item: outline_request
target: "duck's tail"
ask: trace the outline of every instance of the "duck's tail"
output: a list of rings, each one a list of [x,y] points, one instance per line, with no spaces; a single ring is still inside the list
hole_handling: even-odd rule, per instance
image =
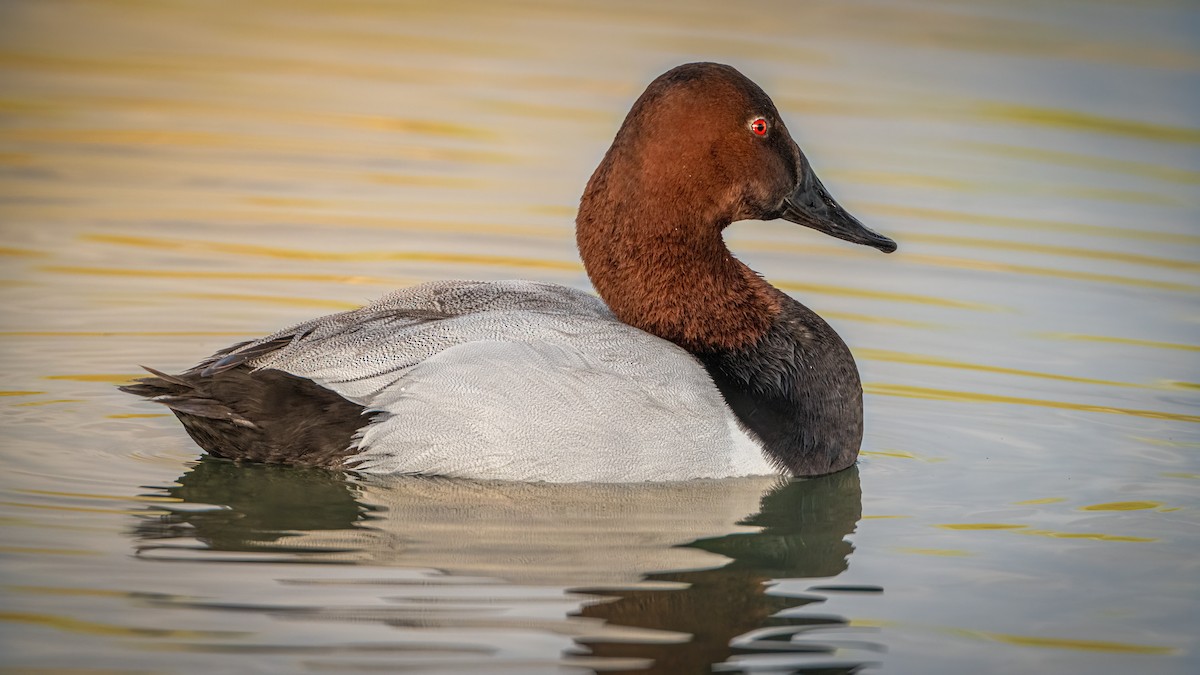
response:
[[[355,433],[369,422],[363,417],[364,407],[347,400],[310,380],[272,369],[255,370],[243,365],[208,374],[196,368],[175,376],[143,366],[152,375],[118,389],[166,406],[176,415],[194,441],[211,455],[236,460],[337,468],[354,451]]]
[[[140,378],[135,384],[118,387],[122,391],[147,398],[151,401],[165,405],[177,414],[181,414],[208,419],[227,421],[232,424],[250,429],[259,429],[258,425],[219,400],[211,397],[211,392],[201,387],[204,378],[194,376],[187,380],[188,374],[170,375],[146,366],[140,366],[154,377]]]

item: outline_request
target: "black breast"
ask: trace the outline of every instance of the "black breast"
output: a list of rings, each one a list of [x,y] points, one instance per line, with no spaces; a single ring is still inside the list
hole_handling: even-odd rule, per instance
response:
[[[858,371],[849,349],[833,329],[815,313],[789,297],[781,295],[782,311],[766,334],[752,347],[740,351],[696,353],[744,427],[762,442],[769,459],[796,476],[826,475],[852,465],[857,458],[863,433],[862,390]]]

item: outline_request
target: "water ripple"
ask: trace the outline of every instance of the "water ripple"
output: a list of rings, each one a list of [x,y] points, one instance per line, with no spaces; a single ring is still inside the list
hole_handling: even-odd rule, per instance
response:
[[[863,383],[864,392],[870,394],[943,401],[981,403],[997,403],[1034,406],[1100,413],[1113,414],[1192,423],[1200,423],[1200,415],[1195,415],[1148,410],[1130,409],[1118,407],[1016,397],[975,392],[956,391],[896,384],[874,383]]]

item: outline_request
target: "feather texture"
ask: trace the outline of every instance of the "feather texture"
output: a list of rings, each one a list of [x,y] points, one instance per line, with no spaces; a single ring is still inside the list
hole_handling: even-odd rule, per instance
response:
[[[515,480],[594,481],[665,480],[773,473],[758,446],[739,426],[702,364],[682,348],[619,322],[601,301],[576,289],[524,281],[484,282],[439,281],[399,290],[361,309],[315,319],[241,346],[202,365],[206,373],[244,366],[259,370],[277,370],[315,382],[369,411],[346,464],[360,472],[482,477]]]

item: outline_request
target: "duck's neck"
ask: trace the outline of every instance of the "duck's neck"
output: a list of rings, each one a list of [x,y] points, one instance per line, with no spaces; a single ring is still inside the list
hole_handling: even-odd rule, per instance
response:
[[[584,195],[577,221],[577,240],[583,262],[596,290],[620,320],[677,344],[694,353],[741,350],[753,345],[765,334],[780,311],[779,293],[731,254],[720,233],[728,222],[718,213],[696,215],[696,209],[677,208],[689,195],[648,195],[645,190],[623,191],[620,199],[608,198],[604,177],[597,173]]]

